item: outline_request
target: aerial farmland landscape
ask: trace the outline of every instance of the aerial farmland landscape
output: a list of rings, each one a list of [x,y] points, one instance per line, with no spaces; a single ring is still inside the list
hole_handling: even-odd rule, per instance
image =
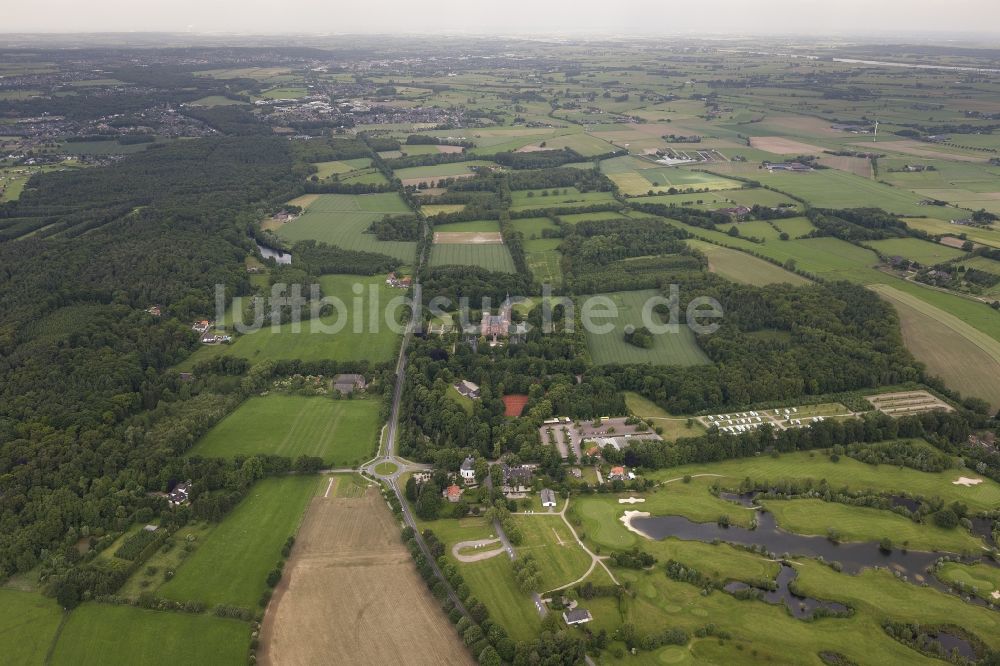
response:
[[[367,6],[257,5],[97,1],[93,4],[7,7],[0,31],[0,665],[367,664],[530,666],[685,664],[838,666],[936,664],[1000,666],[1000,146],[1000,7],[979,0],[944,8],[898,0],[826,8],[783,0],[663,8],[635,0],[600,10],[556,0],[489,7],[434,0],[419,8],[385,0]]]

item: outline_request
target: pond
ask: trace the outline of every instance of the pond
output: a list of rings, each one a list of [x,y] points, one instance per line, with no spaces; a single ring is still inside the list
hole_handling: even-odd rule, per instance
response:
[[[748,546],[762,546],[772,553],[824,558],[827,562],[838,561],[845,572],[855,574],[867,568],[878,566],[891,569],[918,582],[924,582],[925,572],[942,554],[938,553],[895,549],[888,553],[882,551],[876,542],[836,543],[822,536],[808,536],[787,532],[778,527],[773,514],[760,510],[757,514],[758,526],[755,530],[739,527],[722,527],[715,523],[696,523],[680,516],[633,517],[631,521],[632,526],[649,537],[658,540],[673,537],[683,540],[710,542],[717,540]]]
[[[279,264],[290,264],[292,260],[292,255],[289,253],[282,250],[277,250],[263,245],[255,240],[255,242],[263,258],[266,259],[272,258]]]
[[[773,590],[762,588],[755,588],[762,593],[761,598],[768,603],[775,604],[784,604],[794,617],[803,619],[812,617],[819,608],[839,614],[849,612],[849,607],[841,603],[824,601],[797,595],[790,590],[790,583],[796,578],[797,573],[791,565],[782,562],[780,571],[776,579],[777,588]],[[735,593],[755,587],[746,583],[735,581],[724,586],[725,592]]]

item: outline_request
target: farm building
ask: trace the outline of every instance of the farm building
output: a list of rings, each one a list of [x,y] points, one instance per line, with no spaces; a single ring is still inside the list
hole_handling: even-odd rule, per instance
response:
[[[540,493],[542,506],[545,507],[555,507],[557,504],[556,500],[555,493],[552,489],[547,488],[543,488]]]
[[[364,376],[357,374],[339,374],[334,377],[334,389],[344,395],[352,393],[356,390],[363,390],[366,385]]]

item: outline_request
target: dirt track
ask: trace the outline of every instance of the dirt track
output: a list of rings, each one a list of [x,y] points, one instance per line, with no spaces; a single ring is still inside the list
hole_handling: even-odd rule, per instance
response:
[[[327,663],[377,664],[473,664],[472,658],[414,568],[410,555],[400,539],[399,528],[378,492],[372,488],[364,498],[316,497],[307,512],[284,577],[268,609],[262,626],[258,663],[282,666]]]

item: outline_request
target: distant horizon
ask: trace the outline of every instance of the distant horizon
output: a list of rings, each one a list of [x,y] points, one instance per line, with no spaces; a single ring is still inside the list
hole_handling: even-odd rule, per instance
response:
[[[821,4],[815,0],[763,0],[753,4],[738,0],[721,0],[705,5],[684,5],[654,0],[621,0],[612,7],[589,8],[571,0],[509,0],[502,5],[474,5],[458,0],[429,0],[416,6],[399,0],[371,0],[360,6],[338,4],[320,5],[304,0],[289,0],[280,6],[260,0],[217,0],[207,3],[190,0],[175,0],[169,4],[130,0],[95,0],[84,5],[66,0],[53,0],[43,4],[18,6],[6,14],[1,34],[59,34],[63,35],[160,33],[214,36],[343,36],[347,35],[502,36],[697,36],[846,36],[923,35],[957,39],[972,35],[1000,43],[1000,5],[990,0],[953,0],[946,6],[926,0],[884,0],[879,4],[860,0],[844,0],[836,5]]]

